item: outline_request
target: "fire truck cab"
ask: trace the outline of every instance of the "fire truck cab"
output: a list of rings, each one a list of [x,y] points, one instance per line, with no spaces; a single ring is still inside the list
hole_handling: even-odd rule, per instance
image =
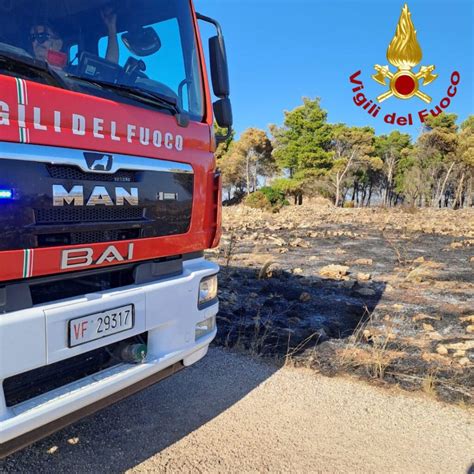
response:
[[[213,153],[220,138],[214,135],[214,121],[230,131],[232,123],[226,53],[222,32],[216,21],[196,13],[191,0],[0,0],[0,459],[73,422],[154,383],[203,357],[216,333],[218,266],[204,259],[204,250],[218,245],[220,234],[221,183]],[[198,25],[198,19],[215,25],[217,34],[209,39],[209,57],[215,102],[212,101]]]

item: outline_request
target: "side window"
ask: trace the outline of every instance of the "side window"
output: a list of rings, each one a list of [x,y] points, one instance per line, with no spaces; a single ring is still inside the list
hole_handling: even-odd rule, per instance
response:
[[[177,19],[171,19],[150,26],[156,31],[161,41],[161,47],[159,51],[153,55],[146,57],[137,57],[127,49],[119,37],[119,65],[124,66],[130,56],[136,59],[143,60],[146,65],[146,71],[144,72],[150,80],[163,84],[169,88],[178,96],[182,98],[182,105],[185,110],[189,110],[188,85],[185,81],[186,75],[180,32]],[[99,40],[99,56],[105,59],[108,42],[108,37],[104,37]]]

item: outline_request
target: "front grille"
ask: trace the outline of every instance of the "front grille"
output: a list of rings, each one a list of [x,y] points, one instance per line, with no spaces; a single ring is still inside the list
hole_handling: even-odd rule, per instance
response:
[[[103,230],[65,233],[43,234],[37,236],[39,247],[50,247],[66,245],[75,245],[126,240],[136,239],[141,237],[141,229],[117,229],[115,230]]]
[[[118,343],[110,344],[102,348],[47,366],[19,375],[6,379],[3,384],[7,406],[11,407],[81,379],[117,365],[122,361],[117,357],[118,350],[125,342],[130,344],[141,343],[147,343],[147,333],[130,338]]]
[[[85,222],[83,223],[98,222],[136,221],[144,219],[144,209],[139,207],[124,207],[102,208],[71,208],[35,209],[35,219],[37,224],[51,224],[72,223]]]
[[[163,238],[187,233],[191,227],[193,205],[194,173],[181,172],[181,165],[169,162],[170,168],[161,168],[160,161],[157,169],[132,169],[144,163],[144,159],[130,157],[130,161],[123,163],[123,169],[113,174],[90,172],[82,156],[82,152],[71,150],[66,153],[72,161],[68,162],[54,161],[54,156],[37,158],[52,160],[47,162],[27,161],[11,159],[0,160],[0,186],[6,178],[6,186],[15,190],[15,199],[6,202],[4,207],[0,201],[0,252],[34,248],[74,245],[145,238]],[[122,230],[134,229],[131,235]],[[93,234],[82,233],[87,231],[101,231]],[[60,205],[53,204],[62,196]],[[106,199],[110,198],[109,205],[103,205]],[[120,168],[122,164],[116,160],[115,165]],[[89,202],[91,196],[98,199]],[[37,175],[39,179],[30,179]]]
[[[140,237],[140,229],[131,229],[129,230],[117,230],[99,231],[77,232],[70,233],[71,239],[70,245],[89,244],[101,242],[128,240]]]
[[[134,273],[135,265],[126,264],[126,265],[99,270],[82,272],[68,275],[67,279],[63,274],[62,279],[58,276],[40,279],[32,281],[29,287],[25,291],[29,290],[30,298],[25,294],[25,301],[30,299],[33,305],[45,304],[63,299],[76,297],[82,295],[110,290],[133,284],[135,283]]]
[[[52,178],[66,180],[92,181],[113,182],[137,182],[137,172],[120,170],[113,174],[91,173],[87,173],[74,166],[58,165],[47,165],[48,172]]]

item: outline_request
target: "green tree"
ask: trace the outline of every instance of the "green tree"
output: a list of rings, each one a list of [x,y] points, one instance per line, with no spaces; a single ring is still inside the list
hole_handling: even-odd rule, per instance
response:
[[[470,115],[461,125],[461,130],[458,136],[458,140],[457,159],[459,163],[458,178],[454,198],[453,207],[456,209],[462,206],[465,200],[465,195],[472,195],[472,185],[474,173],[474,116]]]
[[[235,135],[235,131],[232,131],[230,137],[226,140],[218,145],[215,152],[215,156],[218,161],[225,155],[229,152],[231,146],[234,140]],[[227,129],[217,126],[219,125],[214,121],[214,132],[215,136],[221,135],[222,136],[227,133]]]
[[[369,127],[348,127],[343,124],[333,125],[332,150],[333,165],[330,173],[330,177],[335,189],[335,205],[338,206],[342,205],[346,180],[352,167],[356,165],[360,172],[366,172],[370,169],[380,169],[382,166],[381,160],[373,155],[375,150],[374,146],[375,134],[374,130]]]
[[[277,168],[272,153],[272,144],[265,131],[255,128],[249,128],[243,132],[240,138],[235,145],[234,152],[240,154],[244,162],[246,188],[247,194],[257,189],[258,181],[258,176],[267,177],[271,176],[276,172]]]
[[[235,152],[232,147],[217,161],[222,175],[222,183],[223,187],[227,192],[227,199],[231,199],[233,191],[237,191],[237,194],[243,194],[245,187],[245,174],[244,161],[242,155],[236,151]]]
[[[316,174],[325,175],[331,167],[331,155],[330,151],[331,139],[331,128],[327,123],[327,112],[320,107],[320,99],[303,98],[303,104],[290,111],[284,111],[284,123],[282,127],[270,125],[270,131],[273,138],[274,156],[280,168],[288,171],[290,177],[296,177],[301,180],[307,176]]]
[[[435,117],[430,116],[426,119],[425,124],[428,130],[420,136],[418,141],[419,153],[422,165],[428,173],[429,180],[431,184],[431,205],[441,207],[443,197],[451,175],[456,165],[456,154],[458,142],[457,129],[456,121],[458,117],[454,114],[447,114],[443,113]]]
[[[383,162],[381,186],[381,195],[383,204],[387,206],[393,204],[394,199],[395,179],[398,172],[400,161],[406,154],[409,150],[411,146],[411,142],[410,135],[401,133],[396,130],[387,135],[382,135],[375,138],[375,153]]]
[[[273,176],[277,169],[272,153],[272,145],[266,133],[262,130],[254,128],[249,128],[242,133],[239,140],[233,142],[227,150],[221,156],[218,161],[223,177],[223,184],[227,189],[229,193],[234,188],[241,192],[245,190],[248,195],[257,189],[259,176],[264,178]]]
[[[447,203],[452,192],[452,187],[459,163],[457,158],[458,138],[456,121],[457,117],[455,114],[447,114],[443,113],[435,117],[427,117],[425,124],[425,128],[413,147],[400,161],[396,178],[396,188],[411,204],[440,206]]]
[[[232,190],[241,187],[242,183],[238,181],[240,173],[238,160],[232,154],[232,148],[234,143],[235,131],[233,131],[230,137],[225,141],[219,144],[214,154],[217,161],[217,166],[220,170],[222,175],[222,181],[224,190],[227,190],[227,197],[230,201]],[[227,133],[227,129],[217,126],[219,125],[214,121],[214,135],[223,135]]]
[[[303,198],[303,188],[302,183],[300,180],[293,178],[278,178],[272,181],[271,186],[273,189],[280,191],[287,197],[292,197],[295,205],[301,205]]]

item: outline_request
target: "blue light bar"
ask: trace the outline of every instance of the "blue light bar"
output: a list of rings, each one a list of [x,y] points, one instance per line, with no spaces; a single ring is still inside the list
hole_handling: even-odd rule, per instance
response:
[[[0,200],[5,200],[12,199],[13,197],[13,191],[10,189],[0,189]]]

